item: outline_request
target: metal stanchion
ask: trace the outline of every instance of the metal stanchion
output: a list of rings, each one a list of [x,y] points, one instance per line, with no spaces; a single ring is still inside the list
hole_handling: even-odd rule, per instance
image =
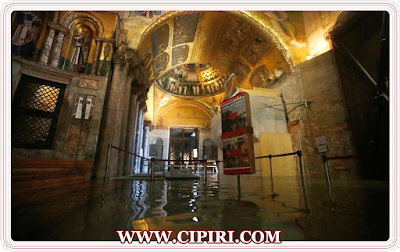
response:
[[[328,191],[329,197],[330,197],[332,201],[331,200],[332,208],[332,212],[334,209],[335,200],[334,197],[332,195],[332,188],[330,178],[329,172],[329,168],[326,155],[324,153],[322,156],[322,160],[324,164],[326,175],[328,186]]]
[[[109,174],[110,162],[110,158],[112,146],[110,143],[109,145],[107,157],[107,161],[106,172],[106,181],[107,181]]]
[[[151,179],[153,182],[154,178],[154,173],[155,163],[155,159],[153,156],[151,159]]]
[[[207,180],[207,161],[204,161],[203,164],[204,178],[204,180]]]
[[[270,162],[270,166],[271,182],[271,190],[273,194],[271,195],[272,197],[279,196],[279,195],[274,192],[274,185],[273,180],[272,165],[272,155],[267,156],[269,157]]]
[[[238,199],[239,201],[241,197],[241,193],[240,178],[240,174],[237,174],[238,188]]]

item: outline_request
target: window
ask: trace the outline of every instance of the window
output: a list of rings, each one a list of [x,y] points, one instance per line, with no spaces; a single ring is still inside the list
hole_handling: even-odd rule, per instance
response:
[[[65,85],[23,75],[19,84],[12,106],[12,147],[17,148],[51,149],[60,111],[61,105],[65,90]]]

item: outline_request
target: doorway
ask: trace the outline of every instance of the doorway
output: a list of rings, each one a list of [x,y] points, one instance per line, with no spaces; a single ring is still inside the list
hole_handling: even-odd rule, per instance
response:
[[[193,153],[193,149],[198,149],[198,138],[199,140],[198,128],[170,128],[170,136],[169,155],[169,159],[176,160],[178,159],[191,160],[194,158]]]

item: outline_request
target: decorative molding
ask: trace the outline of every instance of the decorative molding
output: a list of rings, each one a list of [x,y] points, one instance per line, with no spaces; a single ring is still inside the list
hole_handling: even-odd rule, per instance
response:
[[[64,33],[65,37],[66,36],[69,34],[70,30],[68,28],[56,23],[52,22],[53,21],[48,21],[47,24],[48,27],[57,31]]]
[[[113,42],[115,42],[115,39],[110,38],[100,37],[96,36],[95,38],[94,36],[94,40],[97,42],[115,43]]]
[[[41,63],[29,61],[21,58],[20,57],[12,56],[12,60],[16,61],[21,63],[21,73],[24,74],[35,77],[59,83],[68,84],[71,82],[72,78],[76,76],[76,74],[69,72],[64,71],[49,65],[39,64]]]
[[[87,79],[93,81],[100,82],[105,77],[97,76],[90,76],[73,72],[65,71],[57,68],[50,65],[45,65],[40,63],[27,60],[16,56],[12,56],[12,60],[21,63],[21,73],[27,75],[34,77],[51,81],[64,84],[70,84],[71,80],[75,77],[79,77],[82,79]]]

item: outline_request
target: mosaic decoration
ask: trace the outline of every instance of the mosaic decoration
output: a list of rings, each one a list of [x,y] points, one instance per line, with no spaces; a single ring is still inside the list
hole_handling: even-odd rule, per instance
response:
[[[17,55],[29,59],[33,59],[35,50],[36,42],[37,42],[43,25],[42,18],[40,17],[41,13],[37,13],[37,15],[31,12],[17,12],[17,17],[13,23],[13,29],[15,26],[15,30],[13,31],[11,51],[12,55]]]
[[[151,35],[152,45],[153,57],[155,58],[167,48],[169,44],[169,28],[168,24],[165,24],[159,28]]]
[[[268,88],[271,84],[274,77],[274,75],[268,71],[268,69],[263,65],[261,65],[254,70],[250,78],[250,83],[253,87],[257,87]]]
[[[249,74],[251,70],[249,66],[245,64],[242,60],[239,60],[232,68],[232,72],[233,72],[235,77],[234,77],[237,82],[240,83],[244,80],[245,77]]]
[[[175,17],[174,20],[173,42],[173,46],[174,46],[185,43],[193,42],[195,37],[199,16],[199,12],[195,13],[192,13]]]
[[[165,52],[160,55],[160,56],[155,59],[153,64],[154,70],[154,75],[158,76],[161,72],[165,70],[168,64],[169,60],[169,54]]]
[[[148,18],[153,18],[153,16],[157,16],[162,14],[162,11],[129,11],[129,16],[142,16]]]
[[[226,79],[225,75],[213,67],[203,64],[185,64],[185,65],[173,68],[160,77],[156,82],[158,87],[171,94],[176,96],[189,97],[209,96],[217,94],[223,91]]]
[[[272,49],[272,44],[268,41],[259,35],[250,43],[250,44],[246,51],[243,53],[243,57],[253,66],[255,66],[268,51]]]
[[[251,35],[252,31],[251,26],[245,22],[239,19],[231,18],[223,28],[219,38],[218,46],[213,58],[215,60],[220,64],[224,66],[229,66],[237,55],[240,49],[243,45],[243,42],[245,38]]]
[[[187,60],[189,52],[189,46],[187,45],[181,45],[183,46],[179,46],[172,49],[172,66],[183,63]]]

